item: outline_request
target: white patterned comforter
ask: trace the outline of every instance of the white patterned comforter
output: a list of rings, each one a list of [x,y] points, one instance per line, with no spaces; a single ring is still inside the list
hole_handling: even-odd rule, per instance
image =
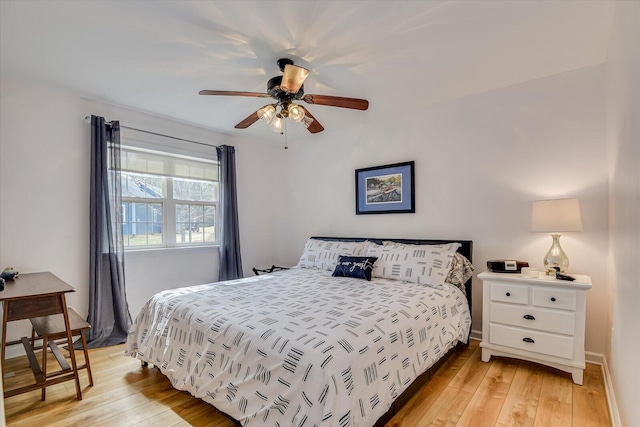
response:
[[[393,400],[403,392],[413,380],[427,369],[458,341],[466,341],[470,326],[470,316],[465,296],[453,285],[444,285],[438,288],[384,279],[364,280],[331,276],[329,271],[309,269],[292,269],[273,274],[161,292],[150,299],[138,315],[128,337],[125,353],[155,365],[168,377],[175,388],[188,391],[241,422],[243,426],[371,426],[388,410]]]

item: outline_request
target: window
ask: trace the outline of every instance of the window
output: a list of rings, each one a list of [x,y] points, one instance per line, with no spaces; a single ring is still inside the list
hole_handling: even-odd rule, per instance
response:
[[[210,245],[217,242],[218,197],[219,193],[218,178],[218,163],[212,160],[176,155],[143,149],[121,146],[121,176],[122,200],[121,213],[123,237],[125,249],[204,245]]]
[[[194,243],[215,242],[215,230],[218,188],[217,183],[195,180],[179,179],[175,178],[173,181],[173,199],[177,202],[175,203],[176,233],[176,243]]]

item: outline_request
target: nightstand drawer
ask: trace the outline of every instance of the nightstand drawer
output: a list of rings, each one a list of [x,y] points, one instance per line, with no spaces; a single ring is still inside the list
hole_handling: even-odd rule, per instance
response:
[[[493,322],[539,330],[569,335],[573,335],[575,330],[575,314],[569,312],[548,310],[524,306],[495,303],[490,303],[490,322]]]
[[[490,292],[491,300],[517,304],[529,304],[529,288],[526,286],[522,286],[507,284],[500,284],[492,283],[490,287]]]
[[[558,357],[566,359],[573,359],[574,353],[574,339],[570,337],[504,326],[491,324],[490,329],[490,343],[509,347]]]
[[[576,309],[576,291],[546,288],[534,288],[532,292],[532,304],[535,306],[552,308],[575,311]]]

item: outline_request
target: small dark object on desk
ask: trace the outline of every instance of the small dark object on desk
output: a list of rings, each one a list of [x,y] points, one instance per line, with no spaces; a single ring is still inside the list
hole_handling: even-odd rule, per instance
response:
[[[5,281],[4,279],[0,277],[0,292],[3,291],[4,291],[5,287]]]
[[[19,272],[14,270],[13,267],[6,267],[2,273],[0,273],[0,278],[4,279],[5,280],[11,280],[18,276]]]
[[[574,281],[575,279],[574,277],[566,275],[560,273],[560,268],[556,266],[556,267],[553,268],[556,270],[555,277],[556,279],[561,280],[570,281]]]

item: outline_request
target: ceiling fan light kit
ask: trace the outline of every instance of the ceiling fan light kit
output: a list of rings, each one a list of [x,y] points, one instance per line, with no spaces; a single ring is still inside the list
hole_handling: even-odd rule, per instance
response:
[[[299,105],[292,103],[290,103],[287,108],[288,114],[289,119],[294,122],[298,123],[302,121],[305,117],[305,113],[303,109]]]
[[[259,119],[264,121],[268,124],[272,120],[275,115],[276,111],[275,104],[271,104],[264,107],[257,111],[257,114]]]
[[[284,121],[282,116],[279,112],[269,124],[269,128],[273,131],[277,133],[283,134],[283,123]]]
[[[323,95],[304,94],[304,82],[310,73],[308,69],[293,65],[293,60],[286,58],[282,58],[277,61],[277,65],[284,75],[271,78],[267,83],[267,93],[232,91],[206,90],[199,91],[200,95],[242,96],[249,97],[271,97],[278,101],[274,104],[269,104],[259,109],[237,124],[234,128],[243,129],[247,128],[259,120],[266,122],[273,131],[284,134],[284,119],[288,117],[293,122],[299,123],[312,134],[320,132],[325,129],[306,108],[292,101],[301,100],[309,104],[330,106],[360,110],[368,110],[368,101],[364,99],[351,98]]]

